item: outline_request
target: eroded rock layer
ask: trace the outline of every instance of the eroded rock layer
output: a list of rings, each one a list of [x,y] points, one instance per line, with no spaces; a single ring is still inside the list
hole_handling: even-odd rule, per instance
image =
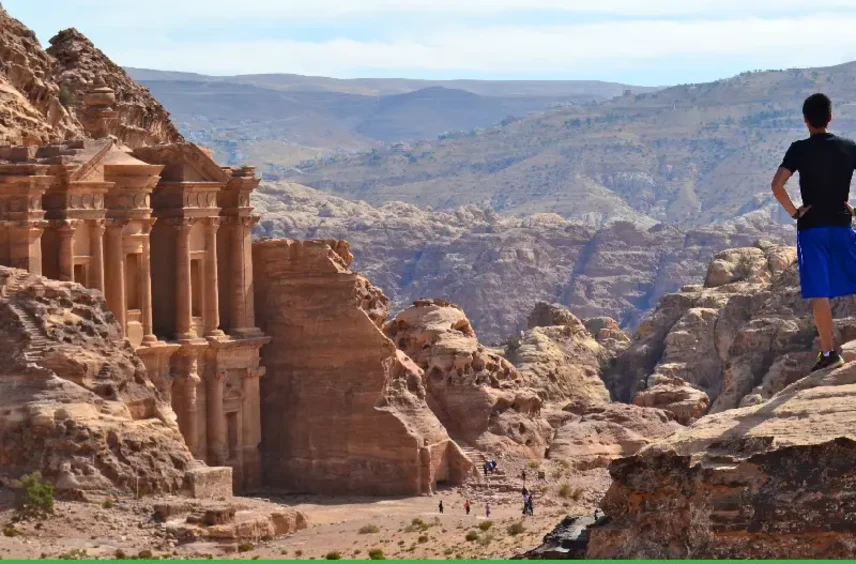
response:
[[[144,146],[182,142],[183,138],[170,120],[169,113],[151,95],[148,89],[134,82],[122,68],[114,63],[87,38],[75,29],[68,29],[60,32],[52,38],[47,53],[56,60],[57,68],[55,79],[69,98],[71,107],[80,120],[86,122],[88,106],[94,102],[87,99],[87,94],[98,88],[106,87],[112,90],[115,97],[116,122],[107,132],[116,136],[126,145],[132,148]]]
[[[536,305],[528,320],[529,329],[521,333],[519,338],[509,339],[506,344],[506,356],[517,368],[527,385],[537,392],[542,401],[564,407],[570,404],[579,409],[604,405],[610,401],[609,393],[600,376],[601,368],[610,364],[615,357],[614,352],[600,344],[584,323],[563,306],[541,302]],[[590,324],[597,334],[610,335],[610,339],[622,338],[628,340],[613,320],[606,318]],[[609,333],[614,329],[616,334]]]
[[[856,505],[852,490],[856,475],[856,362],[839,369],[815,373],[794,383],[762,404],[710,415],[633,456],[614,462],[609,469],[614,481],[601,504],[610,522],[590,529],[587,557],[597,559],[622,558],[646,559],[669,558],[787,559],[852,558],[856,552],[856,526],[852,518]]]
[[[419,300],[411,307],[401,312],[384,327],[385,334],[425,372],[428,404],[455,440],[486,450],[516,451],[525,455],[542,456],[552,434],[551,426],[540,416],[542,401],[536,391],[529,387],[520,372],[506,359],[482,346],[463,310],[456,305],[440,300]]]
[[[811,354],[816,336],[807,301],[801,300],[795,248],[759,242],[756,246],[723,251],[715,256],[708,269],[704,284],[684,287],[680,292],[664,296],[655,312],[643,321],[629,348],[618,357],[615,367],[608,371],[607,382],[614,397],[620,400],[670,410],[682,423],[687,423],[708,411],[717,412],[764,401],[807,372],[814,361]],[[856,337],[856,321],[853,300],[848,298],[834,301],[836,342],[840,344]]]
[[[186,471],[196,466],[179,432],[174,411],[163,401],[146,375],[145,368],[123,336],[102,295],[72,283],[53,281],[18,270],[0,267],[0,394],[0,472],[10,479],[38,469],[62,490],[102,490],[119,489],[132,492],[178,492],[184,485]]]
[[[416,494],[432,492],[438,482],[461,483],[474,468],[428,407],[423,372],[384,335],[379,328],[387,316],[387,299],[363,277],[348,270],[351,258],[347,243],[340,241],[306,241],[272,240],[253,243],[253,255],[257,322],[273,341],[261,350],[267,373],[261,384],[263,470],[267,485],[295,491],[323,493]]]
[[[61,140],[85,134],[81,125],[64,107],[61,100],[61,89],[55,79],[56,61],[44,52],[34,33],[17,20],[13,18],[0,5],[0,144],[19,144],[25,142],[41,143]]]

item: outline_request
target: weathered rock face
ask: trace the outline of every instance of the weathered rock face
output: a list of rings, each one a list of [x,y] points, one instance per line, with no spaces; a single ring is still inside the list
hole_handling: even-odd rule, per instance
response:
[[[605,377],[615,399],[669,409],[682,421],[688,422],[704,411],[705,393],[710,400],[712,413],[765,400],[805,373],[813,363],[811,352],[816,335],[807,300],[801,300],[795,248],[760,242],[754,247],[728,250],[716,255],[708,270],[704,286],[687,286],[679,293],[664,296],[655,312],[641,324],[630,347],[619,356],[615,366]],[[837,343],[856,338],[856,320],[852,316],[856,310],[850,298],[834,301]]]
[[[263,471],[267,485],[303,492],[393,495],[429,493],[438,482],[461,483],[475,468],[452,440],[426,403],[426,390],[422,370],[394,346],[379,328],[387,316],[387,299],[364,278],[348,270],[351,257],[346,243],[339,241],[276,241],[255,241],[253,255],[257,323],[273,340],[261,350],[267,373],[261,384]]]
[[[151,95],[148,89],[134,82],[122,68],[115,64],[88,39],[75,29],[66,29],[52,38],[47,53],[57,60],[56,82],[74,99],[73,110],[79,114],[86,109],[86,94],[97,86],[97,79],[113,91],[115,98],[115,109],[118,113],[118,122],[109,132],[115,135],[126,145],[132,148],[144,146],[182,142],[183,138],[170,120],[168,112]]]
[[[516,451],[525,455],[542,456],[552,432],[548,423],[540,417],[542,401],[508,360],[480,345],[472,326],[461,308],[442,300],[419,300],[411,307],[401,312],[384,327],[385,334],[425,372],[428,404],[455,440],[486,450],[501,449],[506,452]]]
[[[496,344],[526,328],[526,316],[538,301],[561,302],[580,317],[609,316],[625,327],[634,328],[664,294],[702,279],[712,255],[724,249],[750,245],[757,239],[782,233],[779,227],[730,224],[691,231],[659,225],[647,230],[624,222],[599,228],[564,220],[552,213],[520,218],[472,206],[446,211],[431,211],[394,201],[375,208],[363,202],[350,202],[303,186],[284,183],[264,184],[253,194],[253,204],[264,216],[254,233],[269,237],[347,239],[353,246],[358,267],[390,297],[394,310],[403,309],[415,300],[427,296],[442,296],[468,311],[482,342]]]
[[[130,344],[124,339],[101,294],[72,283],[56,282],[18,270],[0,268],[0,331],[4,345],[0,351],[0,471],[11,479],[38,469],[62,490],[120,490],[145,492],[176,492],[183,487],[186,471],[195,465],[177,426],[175,414],[159,396]]]
[[[544,403],[557,403],[561,408],[571,403],[577,411],[604,405],[610,401],[609,393],[600,377],[600,368],[609,364],[614,357],[613,353],[600,345],[582,322],[565,307],[555,304],[551,305],[541,302],[536,305],[528,320],[529,329],[521,334],[520,339],[510,339],[506,346],[506,354],[509,361],[516,366],[527,386],[536,391]],[[616,325],[613,320],[603,321],[605,326],[609,321]]]
[[[591,408],[565,421],[559,428],[550,446],[548,458],[567,461],[574,467],[581,470],[608,466],[611,461],[620,457],[633,455],[641,449],[659,439],[668,436],[681,427],[670,414],[662,410],[618,403],[610,403],[599,407]]]
[[[633,400],[633,404],[643,407],[650,407],[662,409],[672,413],[680,425],[688,425],[706,413],[710,404],[710,400],[706,393],[690,385],[678,377],[671,377],[660,374],[655,374],[650,377],[645,389],[636,394]]]
[[[17,20],[13,18],[0,6],[0,104],[3,110],[0,114],[0,144],[20,144],[24,142],[34,142],[39,143],[63,140],[72,137],[85,135],[81,126],[65,109],[60,100],[60,87],[55,81],[56,62],[43,51],[34,33]]]
[[[601,505],[610,518],[610,523],[589,529],[588,559],[718,558],[741,559],[796,558],[853,558],[856,529],[851,518],[856,508],[851,493],[856,474],[856,363],[851,362],[838,370],[814,373],[795,383],[762,404],[710,415],[629,458],[615,461],[610,468],[613,482]]]

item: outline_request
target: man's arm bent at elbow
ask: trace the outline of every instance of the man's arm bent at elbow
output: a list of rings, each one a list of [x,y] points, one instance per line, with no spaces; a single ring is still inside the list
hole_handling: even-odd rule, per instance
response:
[[[792,201],[785,187],[786,182],[789,180],[793,173],[788,169],[784,167],[779,167],[772,181],[772,192],[777,200],[791,217],[798,217],[803,215],[810,208],[805,206],[797,208]]]

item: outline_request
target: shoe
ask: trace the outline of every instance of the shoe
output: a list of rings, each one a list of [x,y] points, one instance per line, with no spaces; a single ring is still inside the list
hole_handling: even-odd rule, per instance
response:
[[[812,370],[813,372],[830,368],[836,368],[844,365],[844,360],[836,351],[832,351],[829,356],[824,356],[822,352],[819,352],[817,356],[817,361]]]

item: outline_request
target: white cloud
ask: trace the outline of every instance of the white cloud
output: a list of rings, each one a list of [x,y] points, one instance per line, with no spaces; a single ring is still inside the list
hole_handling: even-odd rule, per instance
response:
[[[652,20],[620,21],[562,26],[469,28],[458,26],[380,41],[360,41],[341,39],[319,42],[277,40],[230,42],[228,37],[217,37],[206,43],[173,45],[163,42],[148,42],[132,46],[130,41],[112,47],[107,53],[122,65],[217,74],[284,72],[345,77],[369,69],[398,69],[500,73],[554,73],[587,71],[608,65],[626,69],[641,62],[670,57],[745,57],[747,68],[832,65],[842,62],[840,54],[856,52],[856,14],[848,16],[818,16],[796,19],[748,19],[713,21],[700,20],[684,21]]]
[[[145,3],[110,0],[60,0],[55,0],[61,10],[92,9],[112,22],[118,17],[137,24],[157,22],[162,26],[188,25],[188,18],[197,21],[226,19],[236,21],[262,17],[276,19],[334,18],[357,15],[383,15],[424,13],[470,15],[497,14],[515,11],[528,12],[546,10],[571,14],[597,14],[617,16],[655,16],[662,17],[695,16],[777,16],[787,12],[815,13],[828,10],[856,10],[853,0],[814,0],[808,5],[805,0],[351,0],[225,0],[149,0]],[[29,0],[11,0],[16,3]]]

